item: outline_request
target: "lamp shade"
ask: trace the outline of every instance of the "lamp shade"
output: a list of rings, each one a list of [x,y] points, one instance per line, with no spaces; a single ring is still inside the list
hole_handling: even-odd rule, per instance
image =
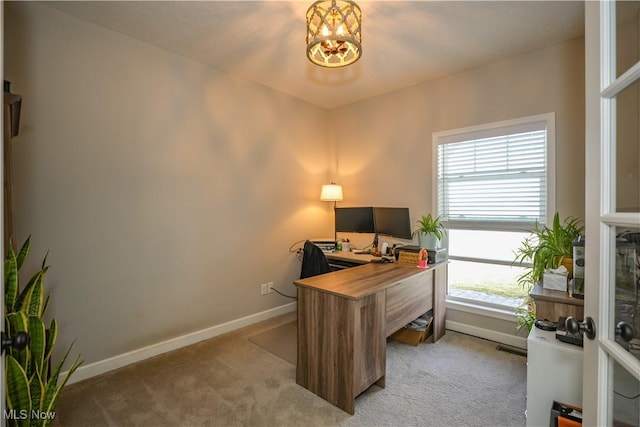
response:
[[[342,186],[334,183],[323,185],[322,188],[320,198],[321,201],[342,201],[343,197]]]

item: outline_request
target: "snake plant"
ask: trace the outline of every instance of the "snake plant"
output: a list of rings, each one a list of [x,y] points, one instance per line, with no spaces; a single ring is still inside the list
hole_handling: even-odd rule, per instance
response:
[[[9,348],[6,357],[6,389],[7,423],[11,426],[48,426],[55,416],[55,408],[62,390],[70,377],[82,363],[79,356],[73,361],[64,378],[59,383],[61,370],[72,348],[72,344],[63,357],[52,370],[51,358],[58,334],[58,324],[53,318],[46,329],[43,319],[49,300],[44,291],[44,279],[48,270],[45,257],[40,268],[30,279],[21,291],[19,283],[19,272],[29,252],[31,238],[27,238],[17,255],[10,244],[6,255],[5,264],[5,322],[9,337],[19,332],[29,333],[29,343],[24,350]]]

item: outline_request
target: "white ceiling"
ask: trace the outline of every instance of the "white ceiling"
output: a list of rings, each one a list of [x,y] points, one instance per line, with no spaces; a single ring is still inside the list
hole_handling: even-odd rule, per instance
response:
[[[314,65],[305,57],[305,14],[312,1],[303,1],[93,1],[43,2],[48,6],[179,54],[322,107],[330,109],[496,61],[511,56],[528,52],[584,35],[584,1],[357,1],[362,10],[362,58],[354,64],[343,68],[328,69]]]

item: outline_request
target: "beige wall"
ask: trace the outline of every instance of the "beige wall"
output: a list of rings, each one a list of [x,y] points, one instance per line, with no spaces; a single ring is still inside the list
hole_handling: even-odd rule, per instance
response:
[[[409,206],[414,217],[431,210],[431,134],[437,131],[553,111],[557,119],[558,208],[563,215],[584,216],[584,70],[583,39],[577,40],[430,82],[329,112],[176,55],[63,14],[36,3],[5,3],[4,76],[24,98],[21,133],[15,140],[15,184],[18,240],[33,235],[32,266],[48,251],[52,268],[46,282],[53,295],[50,311],[60,323],[62,349],[77,337],[76,348],[89,363],[289,303],[284,297],[259,295],[259,283],[273,280],[284,292],[295,293],[291,282],[299,273],[299,262],[287,250],[296,240],[332,234],[331,204],[317,201],[320,185],[332,178],[344,185],[344,205]],[[316,119],[322,116],[341,127],[325,132]],[[471,324],[474,320],[451,312],[451,319]]]
[[[341,125],[333,134],[338,154],[338,178],[350,196],[344,203],[410,206],[412,217],[418,218],[422,213],[435,212],[432,206],[432,134],[436,132],[551,112],[556,112],[557,176],[556,206],[562,216],[584,216],[584,38],[571,41],[405,89],[331,111],[332,121]]]
[[[299,261],[288,251],[291,244],[305,237],[331,235],[331,205],[318,200],[321,185],[329,179],[327,139],[321,126],[309,133],[324,110],[149,45],[61,13],[35,2],[5,3],[5,40],[4,78],[12,82],[12,91],[23,96],[21,134],[14,140],[17,234],[19,242],[32,234],[32,264],[40,262],[49,249],[47,286],[53,295],[49,311],[60,322],[60,350],[77,337],[76,348],[89,363],[292,302],[276,294],[260,296],[259,285],[271,280],[284,292],[296,294],[292,282],[300,273]]]
[[[437,212],[432,203],[432,134],[436,132],[551,112],[556,112],[556,208],[562,216],[584,217],[585,142],[584,99],[584,38],[571,41],[405,89],[331,111],[332,123],[342,124],[332,135],[338,155],[337,175],[349,196],[343,203],[388,206],[409,206],[413,220],[428,212]],[[477,326],[482,326],[505,333],[514,333],[514,324],[451,311],[447,315],[449,320]]]

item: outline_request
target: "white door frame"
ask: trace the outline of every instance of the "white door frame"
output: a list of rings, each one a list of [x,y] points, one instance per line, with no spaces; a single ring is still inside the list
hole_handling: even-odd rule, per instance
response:
[[[5,427],[6,423],[5,414],[6,406],[5,397],[6,393],[5,378],[6,373],[5,364],[5,358],[3,354],[1,358],[0,369],[0,427]],[[0,329],[6,332],[4,321],[4,292],[4,262],[0,262],[0,307],[2,307],[3,313],[3,318],[0,324]],[[4,2],[1,2],[0,7],[0,22],[4,22]],[[3,156],[4,150],[0,150],[0,164],[2,164],[4,172],[4,160]],[[0,184],[1,188],[4,188],[4,173],[0,173]],[[0,223],[3,223],[4,217],[3,209],[0,209]],[[4,232],[3,227],[0,233],[0,241],[4,242]],[[3,113],[3,123],[0,127],[2,131],[2,135],[4,135],[4,110]],[[4,57],[0,58],[0,67],[4,68]],[[0,33],[0,42],[4,42],[3,37],[3,33]],[[4,254],[2,254],[2,261],[4,261]]]
[[[596,314],[599,310],[597,298],[590,298],[593,286],[589,286],[591,277],[600,277],[599,255],[600,239],[599,225],[600,201],[600,191],[588,191],[600,187],[600,134],[601,130],[600,119],[600,19],[599,2],[585,2],[585,139],[586,143],[585,152],[585,234],[589,239],[589,243],[585,245],[585,291],[584,314],[592,316],[597,325],[601,324]],[[607,372],[592,371],[592,375],[585,374],[587,366],[600,366],[599,361],[607,356],[600,354],[596,341],[584,340],[583,363],[583,399],[582,403],[583,413],[583,424],[589,426],[604,425],[598,422],[602,412],[597,404],[601,399],[591,391],[598,390],[598,378]]]
[[[613,359],[618,362],[640,381],[640,362],[614,342],[613,329],[614,314],[611,309],[615,290],[613,269],[615,226],[640,228],[640,213],[616,213],[615,202],[616,156],[615,145],[616,137],[615,104],[612,100],[621,88],[638,79],[640,68],[639,63],[616,81],[615,68],[610,65],[615,63],[615,1],[585,2],[585,56],[586,158],[585,199],[585,229],[587,240],[585,247],[585,315],[594,318],[597,334],[595,341],[584,339],[583,385],[583,425],[609,425],[612,415]]]

